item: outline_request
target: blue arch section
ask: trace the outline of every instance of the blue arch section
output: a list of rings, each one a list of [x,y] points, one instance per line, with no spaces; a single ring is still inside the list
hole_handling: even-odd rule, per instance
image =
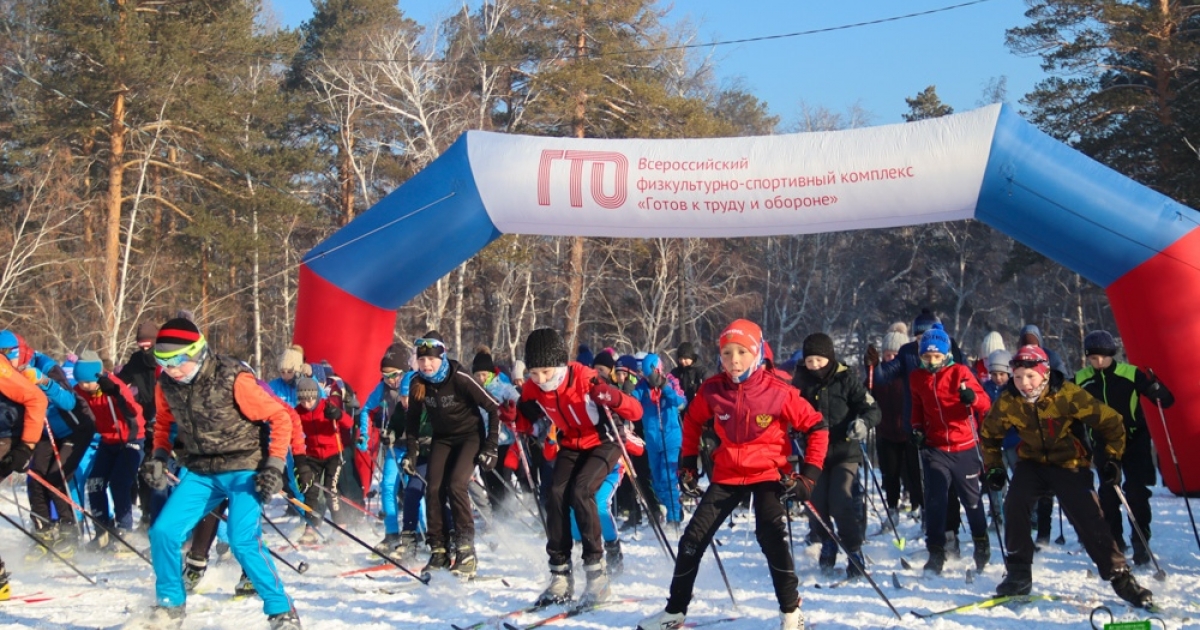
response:
[[[436,160],[401,186],[305,255],[303,264],[330,283],[366,303],[394,311],[501,235],[489,218],[472,175],[467,153],[468,136],[464,134]]]
[[[1197,227],[1182,218],[1185,206],[1122,175],[1050,137],[1019,116],[1010,106],[1002,107],[976,209],[976,218],[1105,288]]]

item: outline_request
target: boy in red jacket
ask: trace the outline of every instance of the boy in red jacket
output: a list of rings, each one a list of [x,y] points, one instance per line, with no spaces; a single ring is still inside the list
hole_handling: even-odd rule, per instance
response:
[[[310,377],[299,377],[297,381],[297,403],[295,410],[300,419],[305,447],[305,455],[296,457],[296,471],[305,503],[317,514],[324,514],[325,507],[320,500],[325,492],[320,486],[336,491],[342,467],[341,450],[341,432],[350,430],[353,426],[353,418],[341,410],[339,397],[320,398],[320,385]],[[332,521],[343,524],[336,494],[326,497]],[[304,532],[298,541],[302,544],[314,544],[318,542],[318,535],[311,524],[306,524]]]
[[[580,603],[584,605],[602,601],[609,596],[609,588],[596,495],[598,490],[621,456],[621,446],[614,432],[620,421],[607,415],[614,413],[626,420],[641,420],[642,407],[635,398],[598,377],[594,369],[569,360],[565,342],[553,328],[532,331],[525,344],[525,358],[529,378],[523,386],[518,410],[535,425],[547,417],[557,431],[558,449],[546,498],[547,546],[552,582],[537,600],[539,605],[569,601],[575,593],[571,566],[572,534],[570,517],[572,510],[580,533],[587,584]]]
[[[990,399],[968,366],[955,363],[951,355],[951,339],[939,322],[923,334],[918,345],[922,367],[910,374],[913,440],[920,450],[924,481],[926,544],[929,555],[925,570],[940,574],[945,562],[945,527],[949,490],[953,487],[967,515],[974,544],[974,560],[979,571],[989,562],[990,554],[986,515],[981,500],[980,474],[982,470],[977,433],[980,419],[986,416],[991,406]]]
[[[807,502],[819,475],[828,450],[828,429],[823,419],[796,390],[764,369],[763,338],[759,326],[747,320],[734,320],[719,337],[722,373],[705,380],[686,412],[683,423],[683,435],[679,471],[681,491],[690,496],[699,496],[697,464],[701,434],[710,417],[720,442],[714,453],[709,485],[681,538],[666,610],[639,623],[639,630],[664,630],[682,627],[702,556],[718,529],[747,494],[753,494],[756,520],[756,534],[767,560],[782,615],[781,630],[794,630],[803,627],[793,559],[787,541],[783,499]],[[804,467],[801,475],[790,475],[788,458],[792,450],[789,431],[801,432],[808,436]]]

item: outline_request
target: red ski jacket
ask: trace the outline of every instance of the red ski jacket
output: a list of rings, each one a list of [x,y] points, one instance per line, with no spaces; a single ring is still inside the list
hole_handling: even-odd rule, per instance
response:
[[[607,420],[603,418],[592,393],[600,379],[593,369],[576,362],[570,362],[566,376],[555,391],[544,392],[531,379],[524,382],[520,402],[535,401],[558,429],[558,446],[573,450],[587,450],[613,440],[612,432]],[[613,394],[603,405],[625,420],[639,421],[642,416],[642,406],[634,396],[620,393],[617,388],[601,382],[606,393]],[[529,418],[535,423],[537,418]]]
[[[134,439],[144,439],[144,420],[142,410],[129,386],[112,372],[104,373],[120,390],[120,397],[111,397],[99,391],[89,392],[76,385],[75,392],[87,402],[96,420],[96,430],[103,444],[115,444],[129,442],[131,432]]]
[[[330,420],[325,417],[326,406],[332,404],[330,398],[318,399],[316,406],[310,411],[299,405],[294,408],[299,417],[303,431],[306,455],[311,458],[323,460],[341,454],[341,431],[353,428],[353,417],[349,414],[342,412],[337,420]]]
[[[925,432],[925,445],[947,452],[958,452],[974,448],[976,444],[978,426],[990,410],[991,400],[970,369],[964,365],[956,363],[933,372],[920,368],[910,373],[910,386],[912,402],[912,412],[911,421],[913,430]],[[975,393],[975,400],[969,408],[961,402],[960,387],[964,384]],[[974,412],[974,422],[970,413]]]
[[[714,452],[710,480],[716,483],[735,485],[745,485],[778,480],[790,471],[788,457],[793,452],[788,428],[807,434],[807,447],[804,454],[805,463],[821,469],[828,449],[828,429],[821,414],[802,398],[798,390],[761,368],[742,383],[735,383],[723,372],[704,381],[685,414],[683,425],[682,457],[698,456],[701,433],[708,419],[712,418],[715,431],[720,439],[720,444]]]

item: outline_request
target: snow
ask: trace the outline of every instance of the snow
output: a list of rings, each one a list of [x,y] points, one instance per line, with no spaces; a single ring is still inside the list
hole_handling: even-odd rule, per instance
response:
[[[1052,593],[1068,600],[971,611],[922,621],[906,613],[911,610],[926,612],[953,607],[990,595],[1004,574],[993,535],[993,562],[970,585],[963,580],[970,553],[969,535],[962,534],[964,559],[949,561],[942,577],[922,578],[923,550],[918,524],[905,516],[900,527],[913,570],[900,569],[900,550],[884,535],[869,536],[865,550],[873,562],[868,569],[904,618],[898,621],[866,581],[831,588],[815,589],[815,583],[828,584],[841,576],[822,576],[816,567],[818,548],[803,546],[808,524],[801,519],[793,523],[804,613],[809,626],[825,630],[848,628],[1025,628],[1033,621],[1043,628],[1086,628],[1088,612],[1096,605],[1110,606],[1119,619],[1131,620],[1149,617],[1124,605],[1099,577],[1067,524],[1067,545],[1051,545],[1036,556],[1035,593]],[[377,563],[366,550],[333,531],[325,547],[298,552],[286,547],[272,531],[265,534],[269,544],[292,563],[306,559],[311,567],[303,576],[278,566],[307,629],[378,628],[447,628],[495,618],[530,603],[548,581],[544,543],[532,529],[529,514],[518,523],[510,519],[479,533],[477,542],[481,579],[463,584],[446,573],[437,573],[429,587],[418,585],[397,570],[340,578],[336,574]],[[67,630],[118,627],[153,604],[153,577],[151,568],[135,557],[103,557],[80,550],[72,560],[101,583],[92,587],[57,561],[24,562],[31,541],[4,523],[0,551],[12,576],[13,597],[40,591],[54,599],[33,603],[0,603],[0,628],[45,628]],[[711,626],[720,630],[746,630],[778,627],[778,612],[765,564],[754,537],[752,516],[740,511],[719,532],[720,552],[740,606],[735,612],[711,554],[705,555],[688,621],[704,621],[737,615],[738,620]],[[1164,584],[1152,580],[1153,568],[1136,568],[1139,581],[1153,591],[1170,628],[1200,628],[1199,581],[1195,579],[1198,554],[1184,502],[1161,487],[1155,489],[1153,547],[1169,577]],[[639,619],[662,608],[672,569],[648,528],[624,538],[625,571],[613,584],[614,598],[641,598],[546,626],[567,629],[634,628]],[[214,558],[207,574],[189,601],[186,628],[266,629],[258,598],[231,599],[239,570],[232,557]],[[283,505],[276,502],[268,511],[287,532],[299,533],[301,525],[294,517],[282,517]],[[360,523],[352,531],[372,545],[382,537],[382,527]],[[507,620],[527,624],[558,610]],[[149,546],[144,534],[134,533],[130,541],[142,548]],[[577,591],[584,581],[576,551]],[[904,589],[893,588],[891,573],[896,572]],[[868,533],[881,529],[873,514]],[[4,511],[15,516],[11,502]]]

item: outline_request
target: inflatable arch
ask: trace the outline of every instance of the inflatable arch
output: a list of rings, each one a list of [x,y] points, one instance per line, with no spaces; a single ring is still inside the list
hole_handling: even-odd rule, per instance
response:
[[[1130,361],[1158,372],[1180,401],[1166,414],[1177,454],[1200,446],[1200,394],[1195,345],[1200,339],[1200,235],[1192,210],[1121,175],[1040,132],[1007,106],[995,105],[961,114],[911,123],[834,132],[719,139],[651,140],[568,139],[467,132],[433,163],[306,255],[300,269],[300,288],[294,336],[312,359],[329,359],[360,392],[377,382],[377,356],[393,339],[396,309],[503,233],[619,237],[734,237],[809,233],[898,226],[971,218],[984,222],[1105,288]],[[1181,460],[1188,491],[1200,491],[1200,457]],[[1154,441],[1167,458],[1163,427],[1152,404],[1146,412]],[[1163,475],[1174,493],[1183,492],[1168,460]]]

